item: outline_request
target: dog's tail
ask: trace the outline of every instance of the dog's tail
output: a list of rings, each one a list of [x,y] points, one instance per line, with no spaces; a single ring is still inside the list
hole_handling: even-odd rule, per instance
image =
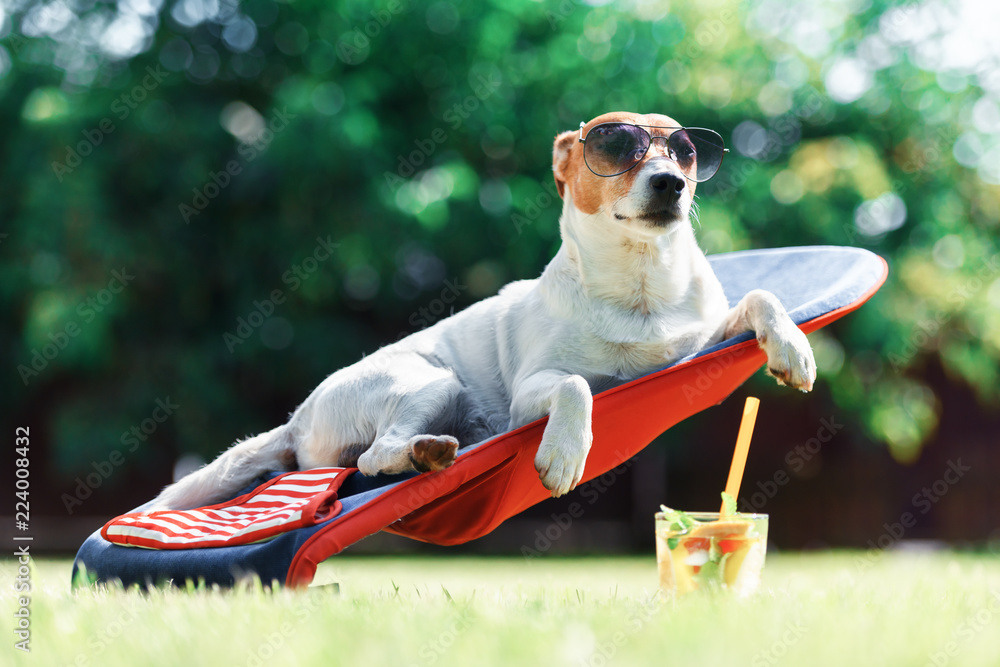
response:
[[[272,471],[284,471],[294,469],[296,462],[290,424],[280,427],[237,443],[212,462],[189,474],[164,489],[145,511],[153,511],[169,509],[189,509],[221,502],[230,498],[260,475]]]

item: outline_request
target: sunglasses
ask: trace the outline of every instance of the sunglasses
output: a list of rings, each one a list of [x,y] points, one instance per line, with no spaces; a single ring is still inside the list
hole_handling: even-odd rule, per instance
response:
[[[644,158],[654,140],[660,139],[665,141],[668,156],[677,164],[688,179],[695,182],[707,181],[718,172],[727,149],[721,136],[715,131],[703,128],[670,127],[642,125],[620,122],[603,123],[595,126],[583,137],[585,123],[581,122],[579,141],[585,144],[584,153],[585,163],[596,176],[613,177],[631,170]],[[654,128],[675,130],[668,136],[653,136],[644,128]]]

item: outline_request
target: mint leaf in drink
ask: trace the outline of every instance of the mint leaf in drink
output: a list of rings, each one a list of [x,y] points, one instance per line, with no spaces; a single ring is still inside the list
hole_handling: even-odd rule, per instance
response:
[[[721,494],[724,510],[724,514],[729,515],[734,515],[738,513],[737,502],[733,497],[724,491]]]
[[[661,517],[669,523],[669,531],[682,533],[686,532],[695,526],[696,522],[687,513],[661,505]]]
[[[721,549],[718,543],[718,539],[713,537],[709,541],[709,561],[712,563],[718,564],[723,556]]]

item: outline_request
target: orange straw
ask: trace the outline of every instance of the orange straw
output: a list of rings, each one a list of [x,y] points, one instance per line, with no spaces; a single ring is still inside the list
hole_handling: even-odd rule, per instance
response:
[[[750,443],[760,402],[756,397],[747,397],[727,482],[725,492],[734,499],[738,498],[741,483],[745,468]],[[726,515],[725,503],[724,502],[719,514]]]

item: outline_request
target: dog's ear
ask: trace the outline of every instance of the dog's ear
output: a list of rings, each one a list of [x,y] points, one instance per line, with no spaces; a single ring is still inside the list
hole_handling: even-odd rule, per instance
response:
[[[572,148],[577,141],[578,136],[578,132],[572,131],[560,133],[555,139],[553,153],[553,170],[555,182],[558,190],[559,196],[563,199],[567,178],[567,169],[569,161],[569,155]]]

